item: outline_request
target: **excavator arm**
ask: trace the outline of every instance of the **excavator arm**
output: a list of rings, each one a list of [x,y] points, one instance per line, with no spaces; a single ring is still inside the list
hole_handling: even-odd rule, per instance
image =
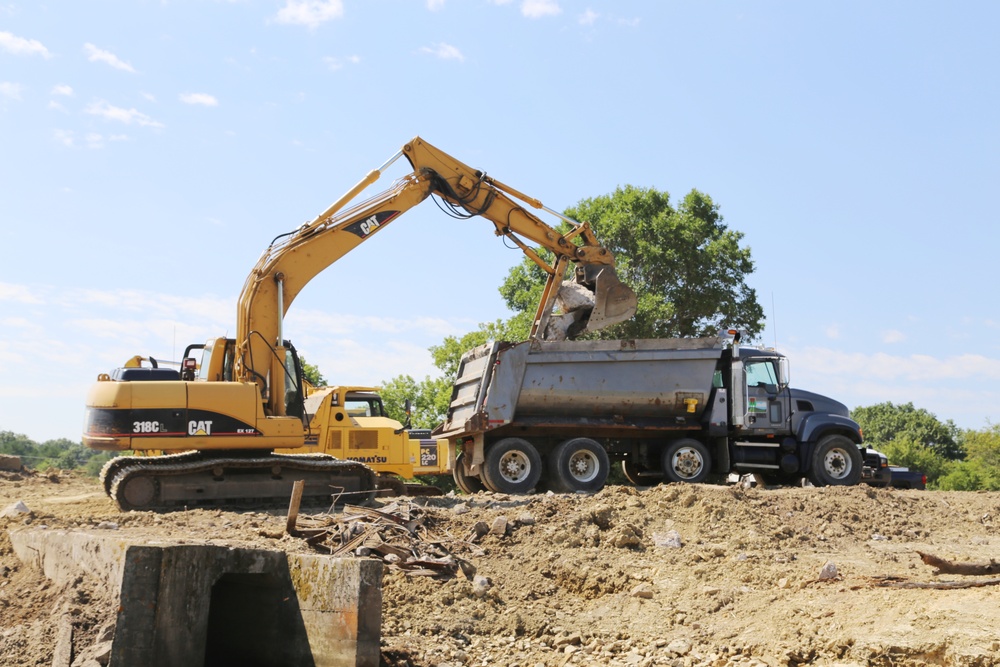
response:
[[[541,203],[472,168],[416,137],[313,220],[278,238],[266,249],[245,282],[238,304],[236,376],[261,385],[269,415],[285,415],[284,395],[285,351],[283,347],[282,319],[296,296],[313,277],[431,195],[438,195],[458,217],[482,216],[494,224],[496,234],[510,240],[549,275],[534,321],[531,337],[542,339],[564,276],[570,265],[575,265],[575,281],[592,294],[593,305],[577,316],[580,331],[596,330],[631,318],[636,308],[636,295],[617,278],[612,254],[600,245],[588,223],[579,223],[544,207]],[[342,210],[401,156],[408,158],[413,172],[397,180],[389,189],[346,210]],[[526,206],[548,212],[571,224],[569,232],[561,233],[538,218]],[[554,261],[550,264],[531,247],[541,246],[553,253]]]

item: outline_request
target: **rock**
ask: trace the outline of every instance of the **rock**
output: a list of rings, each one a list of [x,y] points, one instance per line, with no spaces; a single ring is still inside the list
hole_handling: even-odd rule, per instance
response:
[[[654,546],[665,548],[681,548],[682,544],[681,537],[676,530],[671,530],[665,533],[653,533]]]
[[[692,650],[692,644],[690,640],[682,638],[670,642],[666,648],[667,651],[679,656],[685,656]]]
[[[529,513],[525,512],[520,515],[517,519],[517,524],[527,526],[535,525],[536,521],[533,515]]]
[[[481,575],[477,575],[473,577],[472,586],[473,594],[478,598],[484,597],[492,586],[492,583],[490,579]]]
[[[470,510],[468,504],[463,502],[458,504],[453,507],[453,513],[457,515],[467,514]]]
[[[553,643],[553,647],[560,648],[571,645],[578,645],[582,643],[582,638],[579,632],[575,632],[556,639]]]
[[[5,508],[0,514],[0,517],[9,518],[15,518],[26,515],[30,515],[33,513],[24,502],[19,500]]]
[[[506,516],[501,515],[495,518],[489,530],[489,533],[498,536],[504,536],[507,534],[508,526],[508,521]]]
[[[591,516],[593,523],[597,525],[601,530],[606,530],[612,526],[612,519],[614,512],[613,508],[607,505],[600,505],[593,508],[591,512]]]
[[[97,529],[106,530],[118,530],[119,526],[117,523],[109,521],[101,521],[96,527]]]
[[[4,470],[16,472],[21,470],[22,465],[20,457],[15,455],[0,455],[0,470]]]
[[[490,528],[484,521],[478,521],[473,527],[470,533],[469,540],[474,542],[481,538],[490,532]]]
[[[648,583],[641,583],[636,586],[630,591],[629,596],[644,599],[653,599],[653,587]]]
[[[831,580],[839,578],[837,567],[834,562],[827,562],[820,571],[819,576],[819,580]]]
[[[112,641],[104,641],[91,646],[81,651],[79,656],[72,662],[72,667],[94,667],[96,664],[103,667],[109,664],[112,647]]]

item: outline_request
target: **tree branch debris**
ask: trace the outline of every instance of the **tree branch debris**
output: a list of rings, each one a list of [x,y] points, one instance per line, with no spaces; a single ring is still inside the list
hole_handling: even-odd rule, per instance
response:
[[[1000,564],[991,559],[988,563],[956,563],[927,553],[917,552],[924,564],[935,568],[933,575],[948,574],[970,576],[994,575],[1000,573]],[[875,579],[876,586],[885,587],[919,589],[933,589],[950,590],[1000,585],[1000,578],[984,579],[973,581],[958,581],[918,582],[892,576]]]
[[[390,569],[402,570],[409,576],[426,576],[443,580],[451,579],[461,572],[469,581],[474,578],[477,569],[469,561],[456,555],[447,545],[470,550],[480,536],[475,530],[465,539],[443,538],[433,535],[428,528],[429,521],[424,509],[407,501],[396,502],[380,510],[367,507],[346,505],[340,514],[299,515],[294,491],[286,523],[286,530],[289,536],[303,538],[313,548],[337,557],[368,557],[381,559]]]

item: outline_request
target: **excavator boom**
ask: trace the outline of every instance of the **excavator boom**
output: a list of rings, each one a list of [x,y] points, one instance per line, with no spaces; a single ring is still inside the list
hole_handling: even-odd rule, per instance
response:
[[[239,300],[236,339],[240,349],[236,362],[237,378],[258,383],[266,392],[269,375],[271,386],[279,386],[283,361],[272,352],[281,347],[283,316],[302,288],[316,275],[431,195],[439,196],[459,218],[484,217],[494,225],[496,235],[509,239],[550,276],[535,316],[532,336],[543,340],[549,336],[546,330],[566,269],[575,264],[575,281],[591,294],[589,306],[574,315],[574,333],[599,329],[629,319],[634,314],[637,300],[634,292],[617,278],[612,254],[598,242],[589,224],[578,222],[544,207],[539,200],[531,198],[448,155],[416,136],[380,167],[372,171],[354,187],[309,223],[278,238],[267,248],[247,278]],[[344,211],[344,207],[381,176],[382,172],[400,157],[407,157],[413,172],[396,181],[390,188]],[[570,224],[570,230],[564,233],[540,220],[530,209],[543,210]],[[269,414],[283,414],[279,392],[271,392]],[[551,265],[531,247],[540,246],[551,252],[555,259]]]

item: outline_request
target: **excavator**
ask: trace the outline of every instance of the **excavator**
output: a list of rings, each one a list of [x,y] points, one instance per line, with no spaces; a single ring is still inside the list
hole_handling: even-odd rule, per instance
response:
[[[447,213],[461,219],[483,217],[495,226],[495,234],[516,246],[549,275],[530,330],[532,339],[571,337],[630,319],[636,309],[637,297],[616,275],[612,253],[600,245],[590,225],[570,219],[416,137],[312,220],[272,240],[247,277],[238,300],[235,337],[214,339],[186,351],[179,371],[151,360],[148,368],[134,362],[98,378],[88,393],[83,443],[93,449],[135,453],[114,458],[101,474],[104,488],[121,510],[160,510],[203,505],[246,505],[288,500],[294,481],[303,480],[303,500],[370,503],[379,487],[377,466],[392,468],[377,455],[379,434],[405,432],[380,415],[352,413],[367,390],[347,387],[311,388],[305,381],[297,352],[284,335],[283,318],[296,297],[313,277],[391,224],[404,213],[432,196]],[[409,161],[412,171],[375,196],[347,207],[402,156]],[[544,222],[528,208],[548,212],[569,224],[564,233]],[[562,290],[584,291],[588,299],[562,299]],[[331,452],[357,451],[360,455],[336,458]],[[553,258],[550,263],[536,248],[545,248]],[[414,473],[414,468],[402,466],[397,474]],[[201,363],[191,354],[201,346]],[[563,281],[572,266],[574,281]],[[558,302],[564,312],[552,317]]]

